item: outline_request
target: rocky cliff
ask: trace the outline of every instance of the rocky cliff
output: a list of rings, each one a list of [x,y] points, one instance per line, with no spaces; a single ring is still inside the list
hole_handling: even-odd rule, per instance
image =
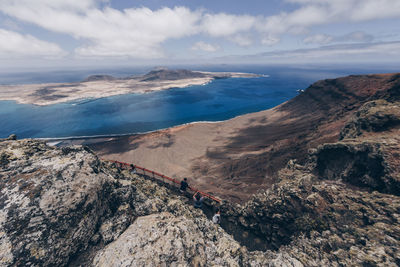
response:
[[[322,144],[335,142],[342,137],[358,136],[361,132],[384,131],[398,124],[398,112],[394,110],[395,102],[399,100],[400,84],[400,74],[381,74],[379,75],[357,75],[315,82],[295,98],[272,109],[237,117],[227,121],[216,123],[199,123],[181,126],[152,133],[101,140],[94,140],[89,146],[103,157],[111,159],[132,162],[172,177],[189,177],[192,184],[205,191],[209,190],[227,199],[241,203],[246,201],[261,188],[268,189],[279,180],[278,173],[292,158],[303,164],[308,160],[308,149],[315,149]]]
[[[103,162],[86,147],[78,146],[55,148],[36,140],[15,140],[15,136],[0,142],[0,266],[257,266],[400,266],[400,102],[399,88],[392,84],[374,91],[373,97],[362,97],[369,85],[365,83],[366,89],[355,93],[363,102],[359,105],[354,104],[346,116],[339,116],[343,122],[338,132],[328,138],[332,141],[308,150],[301,159],[289,160],[288,164],[277,171],[276,182],[267,189],[262,189],[243,204],[222,203],[222,225],[214,225],[203,211],[193,208],[190,200],[173,190],[112,164]],[[323,104],[328,109],[339,109]]]
[[[323,144],[311,150],[305,163],[301,165],[294,160],[289,161],[287,166],[279,171],[279,181],[268,190],[255,195],[252,199],[242,206],[224,206],[224,212],[232,223],[248,229],[280,251],[284,251],[307,266],[398,266],[400,261],[400,171],[398,167],[400,162],[400,112],[399,97],[390,97],[385,100],[372,100],[361,106],[345,124],[341,132],[339,142]]]

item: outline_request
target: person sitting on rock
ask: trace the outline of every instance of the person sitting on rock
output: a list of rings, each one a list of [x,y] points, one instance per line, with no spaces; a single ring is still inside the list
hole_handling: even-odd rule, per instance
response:
[[[221,220],[220,211],[220,209],[217,209],[213,217],[212,218],[212,222],[215,224],[219,224]]]
[[[197,208],[202,208],[203,200],[204,202],[204,197],[197,191],[193,196],[194,203],[194,207]]]
[[[187,182],[187,178],[185,178],[181,181],[180,185],[180,189],[181,193],[187,192],[186,191],[186,190],[189,186]]]

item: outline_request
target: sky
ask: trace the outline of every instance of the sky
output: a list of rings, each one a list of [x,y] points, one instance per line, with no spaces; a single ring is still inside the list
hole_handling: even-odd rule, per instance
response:
[[[49,67],[108,66],[151,64],[252,64],[308,64],[331,63],[400,63],[400,0],[193,0],[0,0],[0,69]]]

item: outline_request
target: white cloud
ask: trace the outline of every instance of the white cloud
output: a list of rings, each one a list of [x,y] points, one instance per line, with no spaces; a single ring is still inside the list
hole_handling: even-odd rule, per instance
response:
[[[263,37],[261,41],[262,43],[263,44],[268,46],[272,46],[280,42],[280,38],[279,38],[275,36],[269,35],[271,36],[267,36]]]
[[[245,35],[239,34],[232,36],[228,38],[231,41],[235,43],[240,46],[245,47],[247,47],[253,44],[253,41],[251,37]]]
[[[348,22],[371,20],[394,17],[400,17],[400,0],[284,0],[295,4],[295,9],[290,12],[285,12],[271,16],[236,15],[224,13],[213,14],[203,10],[191,10],[185,7],[164,8],[153,10],[144,7],[119,10],[110,7],[107,0],[73,0],[69,1],[61,0],[1,0],[0,5],[0,11],[11,17],[39,26],[47,30],[72,36],[80,41],[80,46],[75,49],[76,54],[80,56],[129,56],[137,58],[158,58],[163,57],[162,45],[164,41],[200,34],[227,39],[241,46],[250,46],[256,40],[267,46],[273,46],[280,42],[284,35],[304,35],[311,31],[312,27],[329,23]],[[303,40],[307,43],[314,43],[325,44],[339,39],[323,34],[307,37]],[[363,41],[372,41],[370,37],[359,34],[342,38]]]
[[[348,62],[366,61],[371,60],[376,60],[377,58],[389,61],[396,61],[400,55],[400,42],[384,42],[382,43],[356,44],[345,44],[325,46],[317,48],[282,51],[276,51],[259,54],[253,57],[259,60],[272,62],[277,59],[280,62],[305,62],[310,63],[314,61],[319,62],[339,61]]]
[[[59,57],[65,55],[65,52],[56,44],[45,41],[40,40],[30,35],[23,35],[16,32],[0,29],[0,58],[27,57]]]
[[[51,31],[67,34],[81,40],[86,44],[76,49],[77,54],[83,56],[130,56],[140,58],[151,58],[163,56],[160,44],[168,39],[179,38],[197,33],[201,12],[191,11],[185,7],[165,8],[154,11],[147,8],[132,8],[121,11],[107,7],[102,9],[96,8],[96,1],[92,0],[75,1],[47,0],[39,0],[34,2],[26,0],[10,0],[9,3],[0,2],[0,10],[21,20],[33,23]]]
[[[332,36],[323,34],[318,34],[307,37],[302,41],[307,44],[327,44],[332,42],[334,38]]]
[[[248,31],[253,28],[256,21],[256,17],[245,15],[233,15],[222,13],[217,14],[205,14],[203,18],[202,24],[202,28],[204,31],[212,36],[220,37],[221,36],[230,36],[235,34],[239,32]]]
[[[347,42],[371,42],[374,38],[373,36],[366,33],[362,31],[357,31],[344,35],[345,36],[340,36],[336,38],[338,41]]]
[[[287,13],[283,13],[265,18],[263,23],[257,23],[258,30],[268,33],[278,35],[292,32],[293,33],[299,32],[299,29],[305,29],[309,27],[331,23],[344,22],[354,22],[396,17],[400,17],[400,0],[312,0],[287,0],[285,1],[299,4],[298,8],[291,12]]]
[[[199,41],[194,44],[191,49],[194,50],[199,51],[214,52],[220,49],[220,47],[218,46],[203,42],[204,41]]]
[[[374,38],[373,36],[361,31],[355,31],[357,32],[352,32],[348,34],[340,36],[335,36],[323,34],[318,34],[309,36],[304,39],[303,42],[307,44],[320,44],[320,45],[332,43],[336,43],[357,42],[371,42]]]

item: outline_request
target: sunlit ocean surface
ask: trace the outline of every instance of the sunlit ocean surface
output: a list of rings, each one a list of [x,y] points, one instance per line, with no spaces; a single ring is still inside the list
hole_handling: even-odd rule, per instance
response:
[[[197,121],[219,121],[229,119],[239,115],[271,108],[284,102],[294,97],[298,94],[297,90],[304,89],[317,80],[359,73],[371,73],[371,71],[338,70],[311,68],[284,68],[253,66],[232,67],[226,66],[197,69],[207,71],[237,71],[269,75],[268,77],[252,78],[233,78],[216,80],[206,85],[179,88],[144,94],[136,94],[122,95],[99,99],[87,99],[47,106],[39,106],[19,104],[13,101],[0,101],[0,139],[14,133],[20,138],[90,136],[136,133],[145,132]],[[0,75],[0,83],[58,82],[71,82],[81,80],[88,75],[97,73],[75,72],[51,73],[36,74],[29,73],[10,76]],[[114,70],[113,76],[129,76],[129,70],[122,71]],[[141,72],[134,69],[131,73],[136,72]]]

